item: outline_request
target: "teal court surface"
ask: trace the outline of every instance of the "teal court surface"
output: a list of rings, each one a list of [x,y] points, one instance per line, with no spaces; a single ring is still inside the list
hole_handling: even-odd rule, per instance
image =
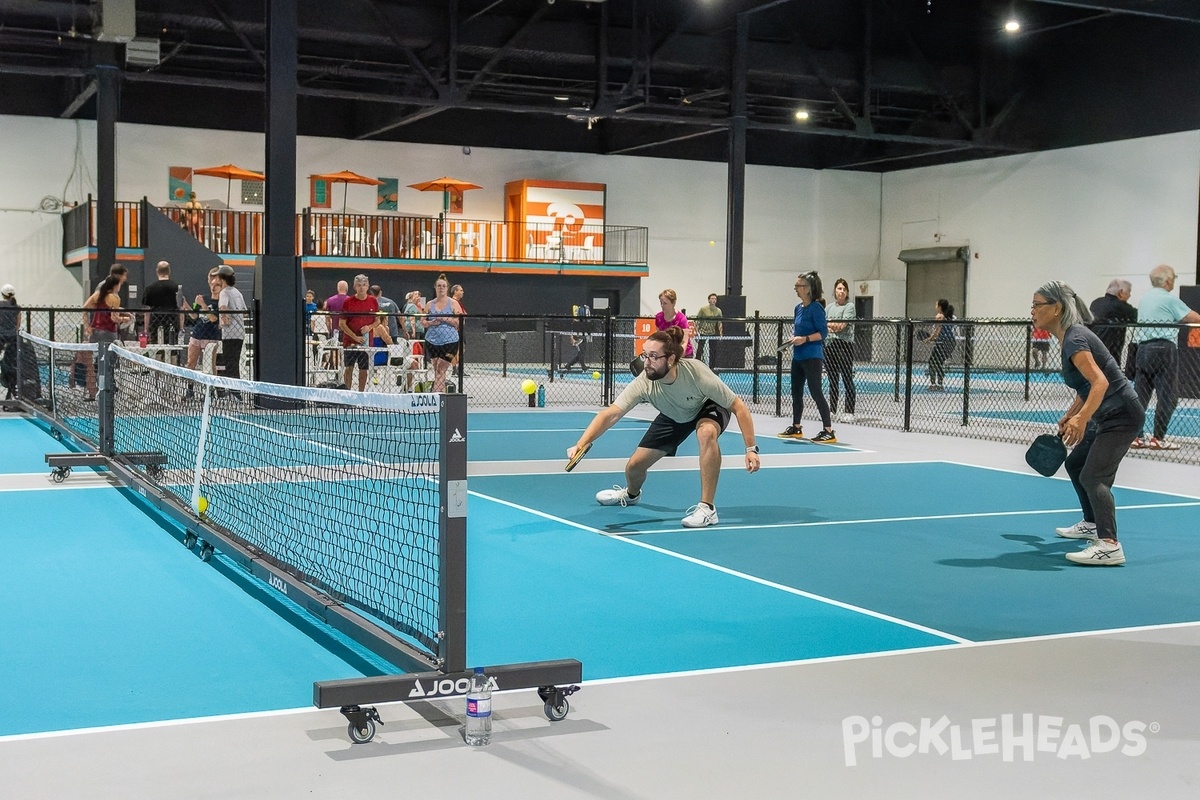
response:
[[[592,413],[533,411],[469,414],[468,662],[483,665],[572,657],[583,662],[585,680],[609,679],[926,649],[1018,638],[1200,621],[1200,554],[1192,542],[1199,499],[1181,493],[1118,487],[1119,528],[1131,560],[1120,569],[1074,567],[1062,555],[1081,546],[1052,532],[1080,517],[1069,481],[952,460],[884,458],[866,448],[875,431],[853,428],[853,445],[823,446],[777,439],[763,432],[779,420],[758,420],[765,468],[752,476],[727,457],[717,494],[720,525],[695,531],[679,523],[699,495],[695,441],[655,466],[636,507],[600,507],[595,492],[624,482],[619,468],[646,429],[646,420],[626,418],[604,436],[574,473],[562,472],[566,449],[577,440]],[[50,483],[43,455],[64,447],[32,421],[0,418],[5,457],[0,473],[0,577],[9,599],[0,620],[7,655],[0,664],[0,736],[309,707],[312,681],[388,672],[388,665],[333,638],[270,590],[238,575],[235,566],[201,562],[125,492],[90,470],[79,470],[62,485]],[[721,438],[727,456],[741,456],[741,437],[732,430]]]

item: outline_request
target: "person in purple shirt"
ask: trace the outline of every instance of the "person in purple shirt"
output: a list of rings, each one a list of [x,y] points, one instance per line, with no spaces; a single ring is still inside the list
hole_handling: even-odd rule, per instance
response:
[[[325,301],[326,309],[329,315],[328,321],[330,337],[334,342],[342,343],[342,332],[340,327],[341,313],[348,294],[349,285],[347,281],[342,280],[337,283],[337,294],[330,297]],[[333,364],[332,368],[337,369],[339,365]]]

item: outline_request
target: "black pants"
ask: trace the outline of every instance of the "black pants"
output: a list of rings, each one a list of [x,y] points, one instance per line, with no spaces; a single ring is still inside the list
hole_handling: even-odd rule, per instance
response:
[[[821,378],[823,359],[806,359],[801,361],[793,360],[791,368],[791,392],[793,405],[792,416],[794,426],[800,427],[804,403],[803,396],[804,385],[807,383],[809,393],[816,405],[825,428],[832,428],[829,406],[822,391]]]
[[[1176,387],[1178,353],[1176,343],[1160,339],[1155,339],[1138,343],[1136,357],[1135,390],[1143,407],[1147,407],[1152,392],[1157,393],[1153,429],[1153,435],[1160,439],[1165,438],[1170,421],[1178,402]],[[1138,434],[1142,432],[1143,423],[1138,425]]]
[[[849,414],[855,414],[856,396],[853,374],[853,342],[836,339],[828,339],[825,348],[826,358],[825,362],[829,380],[829,404],[832,413],[837,413],[840,396],[839,381],[845,388],[845,411]]]
[[[1098,538],[1117,539],[1115,502],[1111,490],[1120,462],[1128,450],[1133,439],[1140,432],[1144,416],[1144,408],[1131,399],[1124,410],[1099,421],[1092,419],[1086,428],[1083,440],[1071,451],[1065,462],[1065,467],[1079,499],[1084,520],[1095,523]]]
[[[229,378],[240,378],[240,370],[241,356],[244,343],[242,339],[223,339],[221,350],[217,360],[217,372],[218,376]]]
[[[939,341],[934,344],[928,364],[928,368],[931,385],[940,387],[944,385],[945,371],[944,366],[946,361],[953,352],[954,344]]]

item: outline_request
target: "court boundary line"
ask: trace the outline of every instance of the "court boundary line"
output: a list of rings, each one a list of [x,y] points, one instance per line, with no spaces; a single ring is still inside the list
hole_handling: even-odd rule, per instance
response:
[[[574,528],[645,549],[708,569],[767,587],[884,621],[924,633],[941,637],[952,643],[962,644],[971,641],[958,636],[910,621],[819,595],[762,578],[637,540],[572,521],[535,509],[468,489],[468,494]]]
[[[733,525],[721,524],[721,530],[773,529],[799,527],[816,527],[855,524],[865,524],[982,518],[1012,516],[1070,513],[1080,513],[1076,507],[1065,509],[1036,509],[1017,511],[973,512],[969,513],[847,520],[828,520],[808,522],[778,523],[769,523],[757,525]],[[1200,500],[1175,503],[1153,503],[1118,506],[1119,511],[1142,510],[1160,508],[1183,508],[1200,506]],[[686,532],[695,529],[683,528],[674,528],[640,532],[632,532],[618,535],[649,535]]]
[[[940,463],[1019,475],[1035,478],[1041,477],[1015,468],[978,465],[964,462],[943,459]],[[1177,497],[1184,497],[1190,500],[1200,500],[1200,495],[1185,494],[1156,489],[1146,489],[1125,484],[1114,484],[1113,488],[1131,491],[1138,491],[1155,494]],[[1054,475],[1049,479],[1060,482],[1070,482],[1070,477]],[[1191,466],[1189,465],[1176,465],[1180,466]]]

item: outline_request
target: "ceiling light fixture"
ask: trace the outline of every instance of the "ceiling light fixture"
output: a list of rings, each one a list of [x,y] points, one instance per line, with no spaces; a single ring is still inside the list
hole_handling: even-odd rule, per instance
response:
[[[805,122],[809,120],[810,116],[808,111],[804,109],[800,109],[795,112],[794,116],[797,120],[801,122]]]
[[[1010,34],[1018,33],[1021,29],[1021,22],[1015,18],[1011,18],[1004,23],[1004,31]]]
[[[563,95],[555,95],[554,98],[557,101],[569,101],[569,96]]]

